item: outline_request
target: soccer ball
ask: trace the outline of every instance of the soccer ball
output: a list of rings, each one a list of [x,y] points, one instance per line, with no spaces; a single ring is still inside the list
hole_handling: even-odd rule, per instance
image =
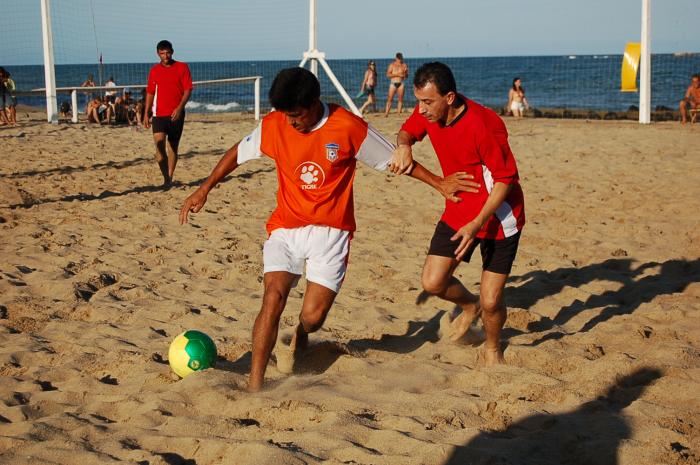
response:
[[[216,360],[217,355],[216,346],[210,337],[204,333],[196,330],[188,330],[177,336],[172,342],[169,348],[168,358],[170,366],[175,373],[182,378],[196,371],[203,370],[213,366]]]

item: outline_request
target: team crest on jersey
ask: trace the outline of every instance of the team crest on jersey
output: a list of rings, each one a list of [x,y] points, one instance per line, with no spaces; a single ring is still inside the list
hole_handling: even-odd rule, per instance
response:
[[[295,171],[296,178],[301,182],[299,185],[302,190],[313,190],[321,187],[325,181],[325,174],[321,166],[316,163],[309,161],[300,164]]]
[[[338,158],[338,155],[339,145],[334,143],[330,143],[325,145],[326,153],[326,157],[331,163],[335,162]]]

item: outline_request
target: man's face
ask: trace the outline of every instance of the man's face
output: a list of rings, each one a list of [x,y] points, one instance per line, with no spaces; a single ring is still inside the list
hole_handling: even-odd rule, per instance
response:
[[[698,88],[700,88],[700,79],[698,78],[692,78],[691,81],[691,86],[697,89]]]
[[[282,111],[286,118],[288,124],[301,133],[308,133],[320,121],[322,114],[319,110],[320,102],[317,102],[309,108],[299,108],[289,111]]]
[[[161,50],[157,50],[157,53],[160,59],[162,64],[166,65],[171,63],[172,60],[173,50],[167,49],[163,49]]]
[[[438,89],[432,82],[428,82],[424,87],[420,88],[414,87],[414,94],[418,102],[420,114],[431,122],[445,122],[447,118],[449,108],[456,98],[455,93],[450,91],[445,95],[440,95]]]

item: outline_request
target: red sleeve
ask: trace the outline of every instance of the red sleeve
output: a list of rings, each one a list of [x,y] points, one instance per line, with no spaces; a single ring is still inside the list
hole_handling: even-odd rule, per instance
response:
[[[184,69],[181,77],[182,81],[183,90],[187,91],[188,90],[192,90],[193,86],[192,79],[189,67],[186,63],[183,63],[184,67]]]
[[[519,177],[515,160],[508,143],[508,137],[507,130],[504,123],[496,114],[484,117],[484,124],[477,134],[476,140],[478,153],[482,161],[491,172],[494,182],[500,182],[506,184],[511,184],[517,181]]]
[[[156,90],[155,75],[154,77],[155,72],[155,68],[151,68],[150,72],[149,72],[147,84],[146,91],[149,94],[155,95]]]
[[[402,126],[401,129],[406,132],[413,136],[416,140],[420,141],[424,138],[427,133],[427,120],[420,114],[418,108],[417,104],[412,113]]]

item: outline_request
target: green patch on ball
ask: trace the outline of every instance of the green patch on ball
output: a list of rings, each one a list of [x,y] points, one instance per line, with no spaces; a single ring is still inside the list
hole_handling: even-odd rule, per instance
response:
[[[177,336],[172,342],[169,349],[168,357],[170,366],[177,375],[183,378],[194,372],[206,369],[214,366],[217,356],[216,346],[211,338],[203,332],[195,330],[188,330]]]

